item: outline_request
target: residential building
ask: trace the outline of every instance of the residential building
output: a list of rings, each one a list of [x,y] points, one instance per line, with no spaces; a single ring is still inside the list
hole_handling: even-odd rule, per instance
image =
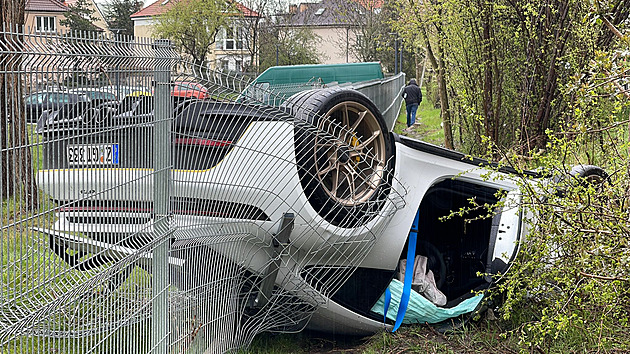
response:
[[[208,66],[212,69],[217,69],[233,71],[243,71],[252,64],[252,56],[248,47],[248,40],[247,27],[241,23],[243,19],[249,19],[261,16],[256,12],[239,3],[236,3],[240,21],[233,21],[233,25],[229,28],[222,28],[218,35],[215,43],[208,56],[207,60]],[[163,14],[180,0],[159,0],[130,16],[134,22],[134,35],[137,37],[156,38],[153,29],[159,15]]]
[[[77,0],[27,0],[25,8],[25,22],[26,30],[31,33],[53,33],[62,32],[68,29],[67,27],[62,25],[61,22],[65,17],[65,13],[70,10],[70,6],[76,4]],[[87,0],[88,6],[93,12],[93,17],[97,19],[93,23],[96,30],[109,34],[110,32],[102,12],[93,0]]]
[[[27,0],[25,8],[25,27],[27,32],[34,33],[55,33],[68,29],[61,25],[60,21],[65,18],[64,13],[70,9],[62,1],[58,0]]]
[[[320,39],[315,46],[319,55],[320,62],[324,64],[334,64],[361,61],[355,57],[350,49],[359,38],[358,30],[365,18],[368,11],[378,14],[382,5],[382,0],[323,0],[318,2],[304,3],[289,5],[289,12],[278,16],[281,25],[295,28],[302,27],[308,29]]]

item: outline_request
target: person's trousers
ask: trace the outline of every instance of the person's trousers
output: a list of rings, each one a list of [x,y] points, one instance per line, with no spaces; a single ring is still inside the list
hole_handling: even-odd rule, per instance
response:
[[[416,113],[418,106],[418,104],[411,104],[406,106],[407,114],[407,127],[411,127],[415,122],[416,117]]]

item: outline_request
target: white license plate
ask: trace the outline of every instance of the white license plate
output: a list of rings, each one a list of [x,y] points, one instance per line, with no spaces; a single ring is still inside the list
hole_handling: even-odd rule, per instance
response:
[[[71,145],[67,146],[67,158],[69,166],[84,165],[119,165],[119,144],[91,144],[89,145]]]

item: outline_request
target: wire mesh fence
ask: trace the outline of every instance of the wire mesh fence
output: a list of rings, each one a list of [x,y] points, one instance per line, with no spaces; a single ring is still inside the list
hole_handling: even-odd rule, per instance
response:
[[[314,310],[326,304],[356,269],[386,228],[391,216],[405,204],[393,178],[392,145],[380,112],[367,97],[355,91],[336,88],[298,92],[277,108],[250,96],[240,100],[248,83],[246,78],[213,71],[185,62],[166,41],[114,39],[79,33],[37,35],[6,29],[0,33],[0,69],[1,219],[0,347],[3,352],[47,352],[88,353],[117,351],[142,353],[227,352],[249,345],[256,334],[265,331],[297,331],[303,328]]]

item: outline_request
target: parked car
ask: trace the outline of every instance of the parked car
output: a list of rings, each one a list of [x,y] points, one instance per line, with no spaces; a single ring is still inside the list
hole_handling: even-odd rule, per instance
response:
[[[143,91],[134,91],[127,95],[119,102],[108,102],[99,106],[98,107],[98,124],[109,121],[115,117],[121,118],[128,117],[134,117],[137,119],[150,115],[152,118],[153,108],[153,98],[151,93]]]
[[[117,96],[110,92],[96,88],[79,88],[77,89],[73,89],[68,92],[75,93],[85,95],[92,104],[94,106],[98,105],[102,103],[113,101],[117,101]]]
[[[209,98],[209,94],[207,88],[200,84],[199,83],[183,81],[177,81],[173,83],[171,95],[175,97],[186,98],[191,98],[204,99]]]
[[[298,329],[307,324],[311,329],[350,334],[369,334],[383,329],[383,300],[386,289],[394,290],[402,259],[423,256],[435,289],[445,297],[446,303],[427,303],[428,294],[416,293],[413,298],[420,302],[418,322],[441,322],[477,310],[482,305],[472,292],[486,289],[497,278],[483,274],[505,274],[527,229],[519,202],[519,191],[511,176],[517,172],[509,169],[490,171],[486,161],[388,132],[378,109],[365,95],[350,89],[330,88],[296,93],[279,108],[195,99],[178,106],[173,111],[171,150],[169,225],[173,226],[169,261],[172,290],[194,293],[210,285],[230,269],[240,270],[224,276],[239,282],[237,301],[246,317],[263,310],[274,311]],[[145,255],[156,218],[153,207],[153,120],[144,119],[153,112],[126,113],[124,120],[110,118],[98,126],[61,126],[45,131],[43,168],[37,174],[38,186],[60,206],[56,222],[50,229],[37,229],[50,235],[51,248],[72,267],[85,271],[140,251],[132,263],[150,273],[152,260]],[[472,198],[479,204],[498,204],[494,218],[481,217],[487,210],[474,210],[466,217],[445,218],[453,210],[468,207]],[[417,248],[409,247],[411,231],[418,233]],[[386,327],[394,323],[389,312]],[[214,267],[213,260],[220,260],[222,267]],[[485,178],[488,172],[499,178]]]
[[[30,95],[25,98],[25,108],[27,115],[27,122],[33,123],[37,123],[40,128],[48,122],[54,120],[83,119],[86,114],[94,113],[86,111],[106,102],[116,101],[116,97],[111,93],[89,88],[79,88],[64,91],[53,91],[37,92]]]
[[[111,85],[105,86],[98,88],[98,90],[103,91],[109,92],[113,94],[120,100],[134,92],[151,92],[151,89],[147,87],[139,85],[135,86],[121,85]]]
[[[89,98],[80,93],[73,93],[66,91],[42,91],[40,92],[36,92],[27,96],[24,101],[25,105],[26,121],[29,123],[36,123],[43,112],[49,110],[56,110],[65,105],[73,105],[79,102],[89,102]]]

